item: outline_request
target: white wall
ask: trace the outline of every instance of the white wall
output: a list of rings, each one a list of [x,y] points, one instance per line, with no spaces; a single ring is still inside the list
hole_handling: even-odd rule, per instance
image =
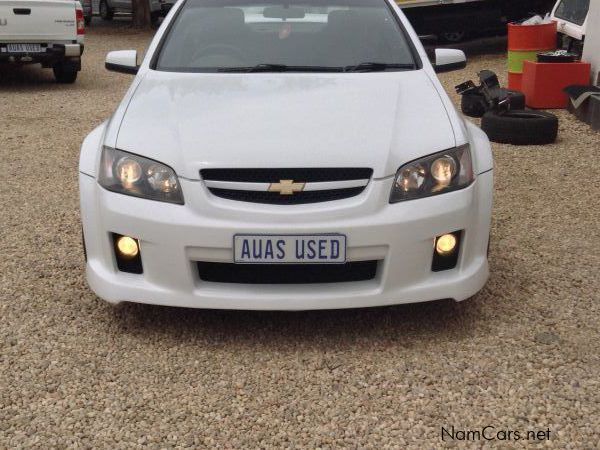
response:
[[[592,63],[592,83],[600,86],[600,0],[592,0],[590,3],[590,9],[587,22],[585,43],[584,47],[583,60]]]

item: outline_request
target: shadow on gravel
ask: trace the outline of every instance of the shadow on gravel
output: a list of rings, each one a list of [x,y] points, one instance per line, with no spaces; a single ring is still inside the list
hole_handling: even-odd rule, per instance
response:
[[[135,304],[124,304],[111,308],[107,320],[118,325],[123,333],[138,335],[145,339],[150,338],[149,334],[160,335],[161,340],[172,340],[174,344],[195,341],[200,345],[236,344],[248,348],[254,347],[275,349],[279,347],[283,350],[295,347],[335,348],[366,345],[384,346],[386,340],[411,346],[421,338],[430,344],[431,339],[461,340],[471,336],[478,320],[485,320],[481,308],[484,298],[484,292],[462,303],[446,300],[419,304],[363,309],[295,312],[275,312],[196,310]]]
[[[24,66],[8,65],[0,66],[0,91],[46,91],[50,89],[71,89],[75,85],[65,84],[60,84],[56,83],[51,69],[44,69],[38,64],[33,64]]]

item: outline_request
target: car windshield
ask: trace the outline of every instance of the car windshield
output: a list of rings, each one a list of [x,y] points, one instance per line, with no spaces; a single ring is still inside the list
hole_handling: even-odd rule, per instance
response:
[[[556,9],[555,16],[558,18],[563,19],[577,25],[583,25],[588,13],[590,4],[590,0],[562,0]]]
[[[156,70],[182,72],[231,72],[338,71],[353,72],[415,69],[417,65],[407,36],[385,0],[265,0],[261,1],[243,0],[187,0],[167,32],[154,65]]]

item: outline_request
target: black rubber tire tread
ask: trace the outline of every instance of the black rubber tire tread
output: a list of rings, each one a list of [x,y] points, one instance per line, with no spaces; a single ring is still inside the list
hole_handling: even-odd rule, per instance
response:
[[[516,110],[499,113],[494,111],[490,111],[485,114],[482,119],[481,128],[488,136],[492,142],[517,145],[543,145],[555,142],[558,134],[558,119],[555,115],[542,111]]]
[[[485,100],[484,95],[480,93],[469,93],[462,95],[461,104],[461,109],[463,114],[467,116],[476,118],[480,118],[484,115],[487,110],[487,106]]]
[[[108,21],[112,20],[114,15],[114,11],[110,9],[106,0],[101,0],[100,3],[99,10],[100,16],[102,20]],[[104,15],[103,13],[103,9],[100,5],[104,4],[105,8]]]
[[[68,65],[64,65],[59,63],[53,67],[54,75],[56,82],[63,84],[71,84],[75,82],[77,78],[78,74],[78,70],[73,67]]]

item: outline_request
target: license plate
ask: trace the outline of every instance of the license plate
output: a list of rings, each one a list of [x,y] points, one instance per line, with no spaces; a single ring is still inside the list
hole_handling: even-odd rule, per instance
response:
[[[346,262],[346,236],[339,234],[324,234],[320,235],[234,235],[234,262],[243,264],[341,264]]]
[[[44,51],[41,44],[21,43],[23,44],[7,44],[7,51],[10,53],[39,53]]]

